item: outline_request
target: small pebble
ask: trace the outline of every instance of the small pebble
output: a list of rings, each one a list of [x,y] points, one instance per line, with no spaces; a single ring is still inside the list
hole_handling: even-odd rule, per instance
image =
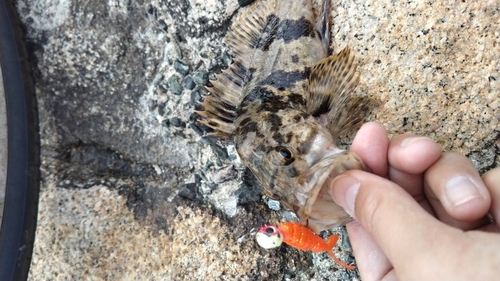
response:
[[[191,77],[187,76],[184,80],[183,83],[184,81],[184,87],[189,90],[191,90],[195,88],[196,84]]]
[[[176,95],[180,95],[182,91],[182,89],[181,85],[179,81],[179,77],[175,75],[174,75],[167,79],[167,81],[168,85],[171,92]]]
[[[163,127],[169,127],[170,125],[170,121],[167,119],[166,119],[162,121],[161,124]]]
[[[212,144],[211,147],[213,151],[217,154],[220,159],[227,159],[228,157],[228,155],[226,149],[216,144]]]
[[[203,129],[196,125],[197,124],[191,123],[190,122],[189,127],[199,135],[202,136],[205,134]]]
[[[198,185],[200,185],[203,179],[203,177],[201,175],[197,174],[195,174],[195,183]]]
[[[294,212],[292,211],[285,211],[281,212],[284,222],[285,221],[297,221],[298,219],[298,218]]]
[[[184,184],[179,187],[178,196],[187,199],[192,200],[196,199],[196,195],[198,191],[197,185],[194,183],[187,183],[189,184]]]
[[[186,127],[186,123],[179,118],[177,117],[172,117],[170,120],[170,124],[175,127]]]
[[[162,90],[167,91],[168,91],[169,85],[168,87],[168,83],[162,82],[162,84],[161,82],[159,86]]]
[[[280,205],[279,201],[273,200],[274,199],[269,199],[267,203],[269,208],[272,210],[279,211],[280,209]]]
[[[207,85],[208,81],[208,73],[204,71],[199,71],[193,75],[193,79],[196,84],[201,85]]]
[[[234,169],[233,165],[226,167],[218,170],[214,172],[212,176],[212,180],[214,183],[219,184],[227,181],[232,180],[236,178],[238,174],[237,173]]]
[[[150,5],[147,12],[152,15],[156,18],[158,13],[157,8],[151,5]]]
[[[191,105],[194,105],[198,104],[198,103],[201,99],[201,95],[199,91],[197,90],[191,92],[191,97],[190,99]]]
[[[158,114],[161,116],[165,115],[165,111],[166,103],[161,103],[159,104],[158,105]]]
[[[175,60],[174,65],[174,69],[179,73],[183,75],[184,75],[188,74],[189,70],[189,65],[188,65],[184,63],[179,60]]]
[[[228,158],[228,154],[226,148],[222,147],[216,143],[217,140],[212,137],[202,137],[201,140],[201,142],[208,144],[219,158],[217,159],[218,160],[217,165],[219,165],[220,161],[219,159],[226,159]]]
[[[162,30],[167,31],[168,31],[168,27],[164,20],[159,20],[159,26]]]
[[[209,161],[207,161],[207,162],[203,168],[203,171],[207,171],[212,167],[215,165],[211,162]]]
[[[228,52],[224,52],[222,58],[225,65],[228,66],[231,64],[232,64],[233,60],[229,54]]]

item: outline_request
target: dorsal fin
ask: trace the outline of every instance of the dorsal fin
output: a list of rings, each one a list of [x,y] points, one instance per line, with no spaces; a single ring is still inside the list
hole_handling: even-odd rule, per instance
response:
[[[278,20],[269,16],[276,11],[277,0],[268,0],[266,1],[259,1],[245,9],[232,26],[231,31],[226,35],[225,42],[233,52],[236,58],[238,58],[243,62],[243,66],[247,68],[252,64],[255,53],[255,49],[265,45],[265,41],[272,39],[266,31],[271,31]]]
[[[318,116],[323,113],[327,113],[325,123],[332,133],[332,135],[337,136],[341,133],[356,126],[362,122],[364,117],[364,113],[368,106],[366,99],[359,97],[352,97],[351,93],[355,88],[359,81],[359,76],[356,72],[357,65],[354,61],[354,57],[350,55],[350,50],[347,46],[340,53],[328,57],[320,61],[312,68],[309,79],[309,90],[310,98],[307,105],[307,112],[315,116]]]
[[[274,23],[268,21],[273,17],[268,17],[275,9],[276,1],[270,0],[266,1],[260,1],[250,6],[239,16],[226,36],[225,42],[234,54],[235,58],[234,62],[226,69],[216,76],[216,80],[211,80],[212,87],[206,87],[212,96],[204,96],[205,101],[200,103],[206,110],[196,112],[205,119],[199,122],[215,130],[217,132],[210,134],[221,137],[230,138],[234,132],[235,127],[233,123],[236,116],[235,110],[240,106],[246,92],[245,89],[253,74],[250,68],[256,54],[256,49],[265,44],[264,40],[269,40],[269,36],[264,31]]]

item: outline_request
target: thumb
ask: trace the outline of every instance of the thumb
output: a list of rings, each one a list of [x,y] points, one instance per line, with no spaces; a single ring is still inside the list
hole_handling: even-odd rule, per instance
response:
[[[398,276],[403,277],[419,268],[433,271],[434,267],[441,263],[431,261],[444,259],[447,254],[442,252],[453,248],[453,244],[449,245],[451,241],[455,241],[450,236],[460,235],[457,231],[441,223],[424,210],[407,192],[391,181],[363,171],[352,170],[344,173],[335,179],[331,186],[333,199],[361,224],[372,236],[391,262]],[[436,267],[434,273],[440,270]],[[439,248],[438,253],[435,248]]]

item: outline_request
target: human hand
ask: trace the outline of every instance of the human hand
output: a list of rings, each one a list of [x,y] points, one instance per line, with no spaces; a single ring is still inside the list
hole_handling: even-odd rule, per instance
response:
[[[351,150],[357,153],[372,170],[373,174],[356,170],[350,170],[338,176],[332,184],[333,199],[357,220],[346,225],[356,258],[359,271],[363,280],[495,280],[500,276],[500,226],[496,223],[492,223],[487,215],[488,210],[496,222],[500,222],[500,168],[489,171],[481,177],[469,159],[464,156],[454,153],[442,154],[439,146],[430,139],[413,135],[399,135],[389,141],[385,129],[377,123],[367,123],[360,129],[353,142]]]

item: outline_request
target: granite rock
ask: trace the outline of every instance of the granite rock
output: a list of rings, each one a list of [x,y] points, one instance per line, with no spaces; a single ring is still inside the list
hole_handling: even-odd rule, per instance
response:
[[[131,1],[120,0],[106,1],[63,0],[59,1],[19,0],[17,4],[25,29],[36,81],[42,140],[42,181],[38,227],[30,280],[200,280],[360,280],[356,271],[348,272],[335,265],[326,254],[309,254],[284,247],[270,251],[261,250],[252,240],[237,243],[238,238],[255,226],[292,218],[291,213],[281,207],[279,211],[268,209],[267,198],[261,197],[259,184],[238,159],[233,145],[203,137],[204,129],[196,124],[193,104],[205,91],[201,85],[190,89],[180,84],[178,95],[172,94],[168,79],[176,75],[191,77],[198,84],[206,84],[206,73],[212,74],[227,66],[231,59],[230,53],[222,42],[232,20],[225,0]],[[361,79],[357,92],[378,101],[379,106],[372,109],[369,119],[383,124],[391,135],[410,132],[434,138],[445,150],[466,154],[482,172],[500,165],[500,93],[500,33],[498,27],[500,12],[497,1],[468,2],[442,1],[347,1],[333,1],[332,48],[337,52],[348,44],[358,60]],[[353,257],[344,241],[335,250],[338,256],[350,262]],[[351,139],[345,136],[341,142],[348,145]]]

